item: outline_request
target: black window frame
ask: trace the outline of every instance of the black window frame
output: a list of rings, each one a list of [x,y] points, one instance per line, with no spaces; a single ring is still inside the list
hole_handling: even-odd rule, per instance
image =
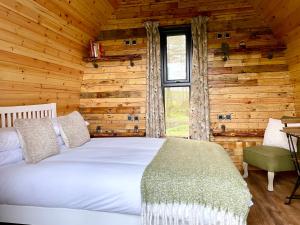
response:
[[[191,27],[189,26],[182,26],[180,27],[172,27],[160,28],[161,54],[161,66],[162,80],[161,78],[163,89],[163,93],[164,91],[164,87],[183,87],[190,86],[191,84],[191,73],[192,65],[191,61],[192,57],[192,46]],[[167,36],[176,36],[179,35],[185,35],[186,37],[186,71],[187,79],[168,80],[167,58]]]
[[[180,26],[164,27],[159,29],[160,33],[160,37],[161,59],[161,80],[163,100],[164,107],[165,109],[165,92],[166,88],[179,87],[188,87],[189,89],[189,96],[191,93],[191,88],[192,66],[192,39],[191,28],[190,24],[185,26]],[[167,80],[167,36],[175,36],[177,35],[185,35],[186,37],[186,71],[187,79]],[[189,133],[187,136],[182,138],[189,138]]]

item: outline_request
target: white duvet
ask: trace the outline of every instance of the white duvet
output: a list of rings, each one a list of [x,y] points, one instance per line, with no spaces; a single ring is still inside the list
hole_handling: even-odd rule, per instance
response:
[[[80,147],[72,149],[63,149],[60,154],[53,156],[42,161],[37,164],[26,164],[23,161],[19,163],[0,167],[0,204],[20,205],[63,208],[83,209],[90,210],[140,215],[141,205],[140,183],[145,168],[151,161],[163,143],[165,139],[139,138],[99,138],[94,139]]]

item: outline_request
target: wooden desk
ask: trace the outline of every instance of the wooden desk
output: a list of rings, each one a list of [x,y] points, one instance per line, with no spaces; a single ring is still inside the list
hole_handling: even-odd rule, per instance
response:
[[[286,198],[285,204],[290,204],[293,198],[294,199],[300,199],[300,195],[297,195],[295,194],[300,185],[300,169],[299,162],[300,164],[300,159],[297,153],[296,148],[298,146],[295,146],[292,140],[293,137],[296,137],[298,142],[300,135],[300,127],[285,127],[281,131],[285,133],[286,133],[288,139],[289,147],[291,155],[297,174],[297,180],[293,189],[291,195]],[[282,121],[286,123],[284,124],[287,126],[287,122],[286,121]],[[289,122],[292,123],[296,123],[294,122]],[[300,149],[297,150],[300,151]]]

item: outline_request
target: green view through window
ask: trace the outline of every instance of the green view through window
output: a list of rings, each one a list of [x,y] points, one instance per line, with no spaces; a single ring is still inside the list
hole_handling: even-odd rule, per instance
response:
[[[190,27],[184,27],[180,28],[161,29],[162,75],[162,83],[164,95],[166,130],[166,136],[189,137],[189,111],[190,89],[190,69],[191,65],[190,61],[191,57],[191,36]]]

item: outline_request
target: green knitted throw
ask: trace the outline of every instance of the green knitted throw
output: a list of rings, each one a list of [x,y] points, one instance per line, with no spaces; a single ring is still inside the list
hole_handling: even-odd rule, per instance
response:
[[[141,184],[142,200],[142,214],[143,224],[151,225],[162,224],[173,224],[169,221],[173,221],[175,224],[185,224],[184,220],[191,221],[192,225],[213,224],[246,224],[246,220],[251,202],[251,195],[248,190],[247,185],[236,168],[225,150],[220,145],[209,142],[190,140],[175,138],[169,138],[165,142],[151,163],[149,164],[144,172]],[[201,221],[205,215],[210,222]],[[226,221],[223,223],[221,217],[224,217]],[[210,211],[210,215],[205,214]]]

